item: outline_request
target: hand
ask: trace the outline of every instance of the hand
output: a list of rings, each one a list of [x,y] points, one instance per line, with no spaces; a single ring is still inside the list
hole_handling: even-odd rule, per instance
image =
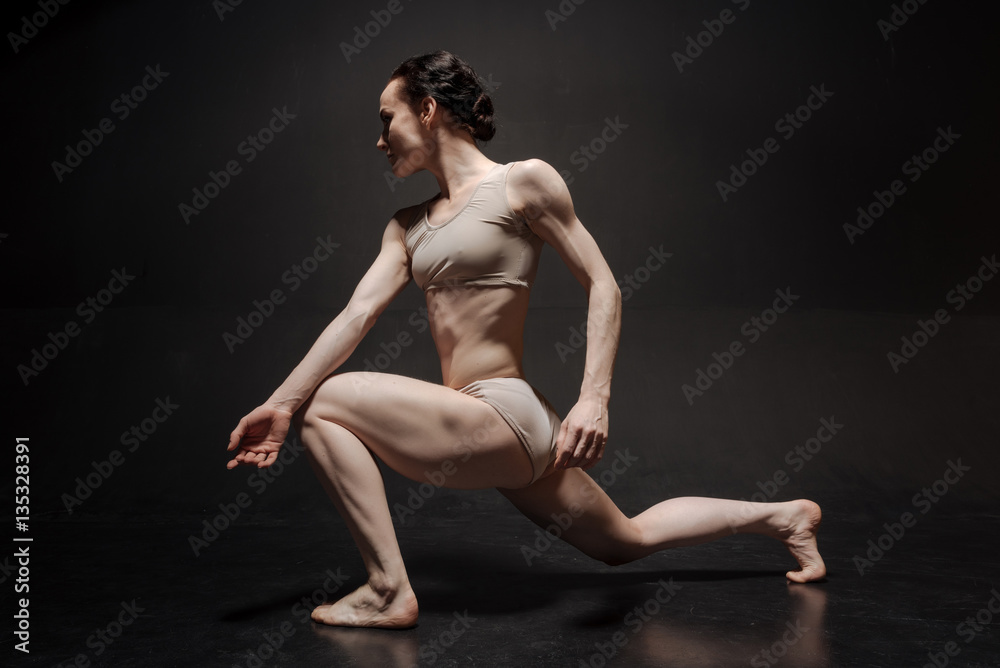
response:
[[[556,469],[564,469],[572,467],[579,467],[586,470],[597,464],[601,460],[608,435],[608,418],[607,403],[598,399],[582,399],[570,411],[563,421],[557,441],[557,453],[554,464]]]
[[[267,468],[274,462],[291,426],[292,413],[270,406],[264,405],[258,407],[241,419],[237,427],[231,434],[227,450],[231,451],[239,447],[239,453],[226,465],[229,470],[241,464],[255,465],[259,468]]]

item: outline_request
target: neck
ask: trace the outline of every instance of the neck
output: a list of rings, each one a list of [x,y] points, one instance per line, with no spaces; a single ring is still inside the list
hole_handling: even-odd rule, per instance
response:
[[[449,200],[453,192],[460,192],[471,183],[476,183],[482,179],[484,172],[496,164],[483,154],[468,135],[461,137],[453,135],[446,139],[442,138],[426,169],[434,174],[439,186],[442,199]]]

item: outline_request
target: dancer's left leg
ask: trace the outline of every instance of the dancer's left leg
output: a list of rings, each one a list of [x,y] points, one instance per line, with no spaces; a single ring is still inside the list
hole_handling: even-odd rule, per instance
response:
[[[769,536],[782,541],[799,563],[800,568],[785,574],[793,582],[807,582],[822,579],[827,571],[817,548],[816,534],[821,518],[820,507],[813,502],[803,499],[781,503],[760,503],[701,497],[678,497],[661,502],[632,518],[626,517],[593,479],[579,467],[556,471],[523,489],[499,489],[528,518],[543,527],[553,524],[553,516],[570,518],[569,527],[562,532],[561,538],[590,556],[612,565],[629,562],[668,548],[704,543],[737,533],[753,533]]]

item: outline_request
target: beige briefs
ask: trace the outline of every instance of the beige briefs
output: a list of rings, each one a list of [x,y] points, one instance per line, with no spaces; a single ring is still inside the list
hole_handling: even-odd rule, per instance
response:
[[[493,407],[512,428],[530,457],[533,468],[532,483],[539,479],[546,468],[556,457],[556,442],[562,421],[547,400],[525,380],[518,378],[494,378],[476,381],[458,390],[483,401]]]

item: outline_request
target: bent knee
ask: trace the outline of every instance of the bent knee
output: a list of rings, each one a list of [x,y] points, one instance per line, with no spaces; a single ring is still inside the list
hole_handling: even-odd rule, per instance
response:
[[[641,530],[631,519],[626,524],[600,542],[596,542],[589,545],[583,551],[589,556],[610,566],[617,566],[629,563],[647,555],[642,537]]]
[[[605,556],[599,559],[600,561],[609,566],[620,566],[634,561],[637,557],[626,556],[623,554],[616,554]]]
[[[632,546],[624,545],[609,546],[603,549],[588,551],[588,555],[597,560],[609,566],[620,566],[634,561],[640,557],[637,550]]]
[[[365,381],[366,372],[345,372],[329,376],[321,382],[310,396],[293,415],[293,423],[298,431],[306,428],[320,420],[332,421],[336,419],[336,408],[342,409],[349,408],[353,400],[358,397]]]

